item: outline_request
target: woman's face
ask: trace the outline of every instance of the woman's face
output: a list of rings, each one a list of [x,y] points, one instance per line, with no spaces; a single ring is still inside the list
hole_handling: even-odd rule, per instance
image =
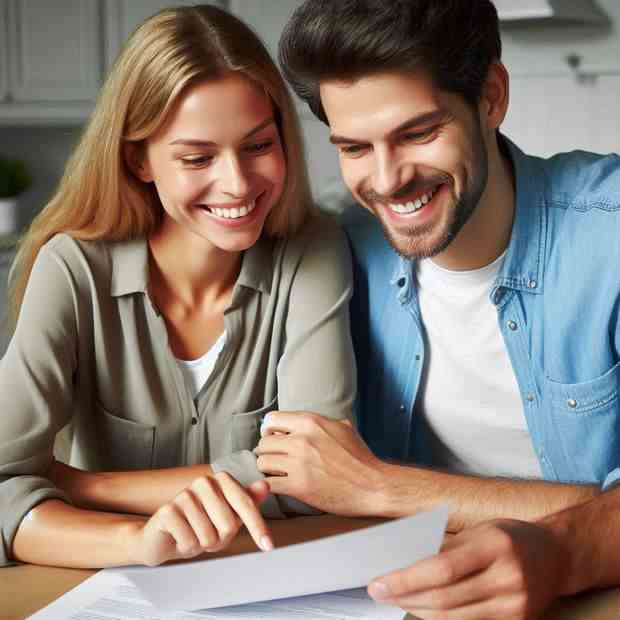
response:
[[[164,126],[147,140],[143,159],[137,173],[144,182],[154,182],[166,215],[164,226],[180,227],[225,251],[242,251],[252,246],[260,236],[266,217],[282,195],[286,173],[285,158],[271,100],[261,87],[241,74],[235,73],[225,77],[200,83],[192,87],[179,99]]]

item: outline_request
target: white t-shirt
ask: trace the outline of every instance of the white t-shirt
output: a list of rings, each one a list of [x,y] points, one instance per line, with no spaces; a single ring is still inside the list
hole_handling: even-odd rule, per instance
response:
[[[522,478],[542,478],[542,473],[528,431],[519,389],[498,323],[496,307],[490,301],[489,295],[506,253],[492,263],[480,269],[469,271],[452,271],[441,268],[428,258],[417,263],[420,311],[427,335],[427,357],[416,413],[424,418],[428,426],[434,465],[459,472],[476,475]]]
[[[193,398],[195,399],[211,374],[218,358],[226,342],[226,331],[224,331],[210,349],[201,357],[195,360],[182,360],[177,358],[177,362],[184,376],[185,381]]]

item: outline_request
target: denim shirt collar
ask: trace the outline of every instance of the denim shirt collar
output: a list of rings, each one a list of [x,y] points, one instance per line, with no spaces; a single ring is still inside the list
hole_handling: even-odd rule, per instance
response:
[[[503,288],[513,289],[535,294],[542,294],[544,287],[544,263],[546,240],[546,223],[544,206],[545,200],[545,182],[544,172],[537,158],[528,156],[506,137],[499,134],[500,147],[510,159],[513,165],[516,186],[515,209],[512,232],[504,261],[491,293],[491,300],[498,305],[503,297]],[[396,261],[389,284],[398,288],[398,298],[401,303],[406,303],[412,298],[415,261],[396,255]]]
[[[546,246],[545,191],[545,181],[544,172],[537,158],[527,156],[513,143],[504,136],[500,135],[500,144],[512,162],[515,176],[516,191],[513,227],[505,259],[497,279],[492,295],[496,297],[499,288],[504,287],[541,295],[544,289],[544,261]]]

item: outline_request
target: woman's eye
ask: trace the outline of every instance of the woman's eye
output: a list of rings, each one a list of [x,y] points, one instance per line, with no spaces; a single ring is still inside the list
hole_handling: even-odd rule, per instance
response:
[[[250,153],[255,154],[262,153],[266,151],[273,145],[273,141],[269,140],[263,142],[252,144],[247,146],[245,150]]]
[[[201,167],[206,165],[210,163],[213,157],[209,155],[202,155],[204,156],[182,157],[181,160],[184,166],[191,167]]]

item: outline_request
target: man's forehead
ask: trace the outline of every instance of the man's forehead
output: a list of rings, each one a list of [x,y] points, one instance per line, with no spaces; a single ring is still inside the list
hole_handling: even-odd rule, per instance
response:
[[[332,80],[322,82],[320,86],[321,100],[329,122],[332,134],[347,135],[353,138],[360,133],[360,140],[364,134],[389,132],[414,117],[432,114],[442,108],[440,92],[426,76],[390,73],[366,76],[353,81]]]

